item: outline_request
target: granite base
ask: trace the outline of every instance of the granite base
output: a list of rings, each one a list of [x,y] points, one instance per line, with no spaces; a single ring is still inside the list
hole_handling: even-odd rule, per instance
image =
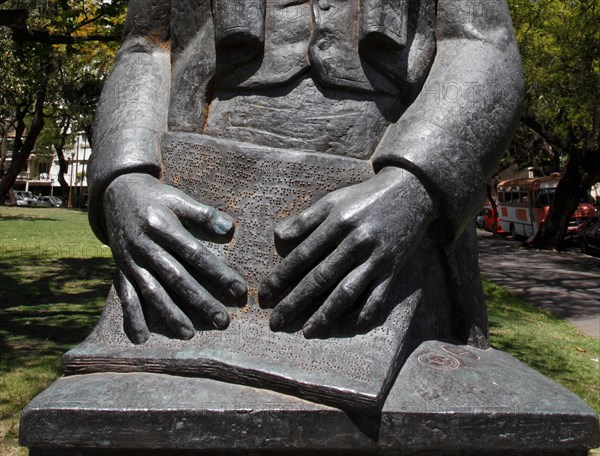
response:
[[[30,448],[30,456],[203,455],[253,455],[306,454],[359,455],[464,455],[583,455],[600,444],[598,417],[579,397],[507,354],[493,349],[483,350],[429,340],[413,352],[402,369],[380,413],[372,416],[357,415],[271,391],[207,379],[147,373],[98,373],[60,378],[26,407],[22,415],[20,437],[21,444]]]

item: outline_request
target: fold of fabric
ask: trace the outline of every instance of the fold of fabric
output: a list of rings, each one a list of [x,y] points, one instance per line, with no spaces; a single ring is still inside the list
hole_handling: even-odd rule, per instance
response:
[[[266,0],[212,0],[216,48],[221,51],[234,53],[236,57],[243,61],[253,59],[262,52],[265,38],[265,22]]]

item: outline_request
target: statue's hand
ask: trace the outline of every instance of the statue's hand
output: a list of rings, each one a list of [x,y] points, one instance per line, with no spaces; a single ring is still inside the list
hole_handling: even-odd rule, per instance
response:
[[[107,189],[104,198],[104,207],[108,236],[114,257],[121,272],[117,287],[129,336],[134,343],[144,343],[150,335],[143,311],[143,307],[152,308],[176,337],[189,340],[195,333],[194,325],[186,313],[171,298],[176,296],[186,309],[196,313],[216,328],[223,329],[229,325],[229,316],[223,302],[238,303],[246,295],[247,289],[244,281],[240,275],[207,250],[191,232],[197,233],[201,238],[217,242],[226,242],[234,231],[234,224],[231,218],[215,209],[197,202],[176,188],[163,184],[154,177],[144,174],[128,174],[116,178]],[[205,286],[199,284],[198,277]],[[210,292],[205,288],[210,285]]]
[[[282,221],[276,228],[275,235],[278,242],[298,244],[268,276],[259,289],[260,302],[269,305],[290,291],[275,307],[271,315],[270,324],[273,330],[283,329],[318,298],[325,296],[323,304],[312,314],[303,327],[305,337],[318,337],[339,317],[362,306],[356,323],[360,326],[368,326],[376,320],[385,302],[396,272],[408,260],[427,229],[432,217],[432,201],[417,178],[402,169],[386,168],[368,181],[333,192],[299,215]]]

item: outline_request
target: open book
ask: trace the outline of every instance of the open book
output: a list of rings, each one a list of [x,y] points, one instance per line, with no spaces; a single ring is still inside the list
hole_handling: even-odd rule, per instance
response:
[[[369,161],[330,155],[277,149],[223,140],[195,134],[170,133],[165,136],[163,178],[165,182],[181,189],[196,199],[224,211],[236,219],[236,231],[230,244],[206,244],[209,248],[242,274],[249,286],[248,301],[244,307],[229,306],[232,324],[224,331],[210,329],[197,321],[197,334],[190,340],[176,340],[160,334],[160,322],[146,344],[133,345],[124,332],[120,302],[114,290],[110,292],[105,310],[97,326],[86,340],[63,357],[63,369],[67,375],[106,371],[127,372],[139,371],[205,377],[288,393],[316,402],[366,413],[376,412],[381,406],[407,354],[410,327],[416,310],[423,298],[421,283],[427,275],[423,265],[431,261],[426,246],[421,255],[428,260],[409,267],[390,296],[388,310],[377,325],[367,332],[358,334],[340,324],[327,338],[305,339],[300,325],[287,332],[272,332],[269,327],[270,309],[262,309],[256,301],[256,291],[260,283],[281,258],[274,244],[273,230],[277,221],[300,212],[331,191],[366,180],[374,174]],[[434,289],[446,288],[432,284]]]

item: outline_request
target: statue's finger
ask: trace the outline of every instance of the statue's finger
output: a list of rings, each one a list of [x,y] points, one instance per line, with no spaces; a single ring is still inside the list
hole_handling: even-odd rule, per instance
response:
[[[211,252],[197,239],[184,228],[178,221],[172,230],[156,230],[149,233],[153,240],[165,249],[176,252],[178,256],[202,276],[219,294],[222,299],[229,301],[234,305],[242,303],[247,293],[247,286],[242,276]]]
[[[159,254],[152,256],[149,265],[156,276],[171,290],[181,298],[203,318],[218,329],[225,329],[229,324],[229,318],[226,307],[211,296],[179,262],[169,254],[163,251]]]
[[[287,256],[281,262],[274,270],[269,273],[267,277],[260,286],[258,292],[260,301],[262,305],[268,305],[273,303],[273,300],[281,296],[289,287],[330,253],[343,236],[337,228],[336,224],[330,224],[324,223],[308,237]]]
[[[116,290],[122,305],[126,333],[130,339],[135,344],[142,344],[146,342],[150,336],[150,332],[146,323],[139,297],[134,287],[124,273],[120,271],[115,285]]]
[[[274,309],[270,318],[270,325],[273,330],[282,329],[297,318],[300,313],[309,305],[333,287],[354,267],[357,256],[354,254],[356,246],[352,239],[346,239],[337,249],[304,277],[298,284]]]
[[[298,239],[301,239],[307,236],[317,228],[327,217],[329,213],[330,207],[328,200],[322,199],[296,216],[289,217],[279,222],[275,228],[275,236],[278,241],[289,242],[293,242]]]
[[[180,219],[191,226],[198,227],[207,233],[222,237],[232,235],[235,226],[233,218],[226,214],[212,207],[196,201],[192,198],[184,193],[174,189],[172,190],[177,192],[169,196],[169,207]]]
[[[343,314],[354,305],[372,281],[373,273],[373,265],[368,261],[359,266],[348,274],[335,288],[323,304],[304,325],[303,330],[305,338],[311,338],[319,336],[328,328]]]
[[[391,271],[387,273],[380,275],[374,285],[372,290],[369,295],[364,306],[359,315],[356,325],[360,328],[368,328],[376,323],[377,319],[380,318],[382,306],[384,306],[390,291],[393,283],[394,275]]]
[[[141,293],[146,305],[151,306],[157,311],[162,320],[173,332],[177,338],[184,339],[191,339],[195,334],[195,330],[191,321],[183,312],[172,300],[157,279],[146,269],[130,261],[128,267],[131,272],[131,276],[135,281]],[[160,253],[155,253],[155,255],[160,255]]]

